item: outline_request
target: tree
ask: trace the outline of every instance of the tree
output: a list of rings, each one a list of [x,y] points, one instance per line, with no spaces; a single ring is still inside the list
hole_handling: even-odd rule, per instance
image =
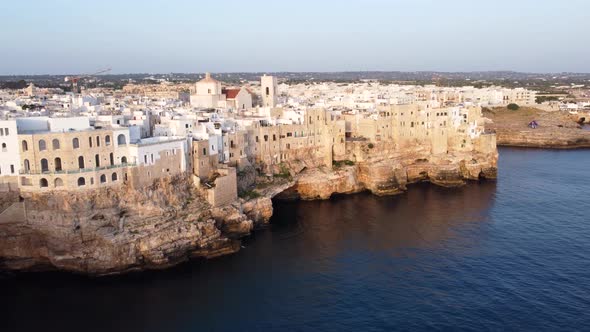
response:
[[[518,110],[520,108],[519,105],[518,105],[514,103],[511,103],[507,105],[507,109],[514,111]]]

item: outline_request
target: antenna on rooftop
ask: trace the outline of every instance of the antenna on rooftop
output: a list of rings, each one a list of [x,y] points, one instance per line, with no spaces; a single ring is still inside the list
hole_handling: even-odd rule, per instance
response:
[[[84,78],[106,73],[107,72],[111,71],[111,68],[107,68],[94,72],[95,73],[83,74],[76,76],[66,76],[64,80],[66,82],[72,81],[72,92],[75,94],[80,93],[78,83],[78,81]]]

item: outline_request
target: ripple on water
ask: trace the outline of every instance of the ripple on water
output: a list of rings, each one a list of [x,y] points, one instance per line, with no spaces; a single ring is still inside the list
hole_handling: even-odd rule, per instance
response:
[[[246,240],[246,249],[235,255],[205,262],[199,261],[166,271],[95,280],[56,274],[45,274],[1,281],[3,329],[36,331],[59,325],[61,331],[76,330],[81,326],[88,330],[167,331],[299,330],[304,331],[330,330],[359,331],[454,329],[475,330],[576,330],[590,325],[590,217],[590,184],[587,180],[590,151],[561,151],[501,149],[498,181],[477,183],[456,190],[424,185],[412,186],[406,194],[393,197],[377,197],[366,194],[338,197],[329,201],[276,203],[271,227]]]

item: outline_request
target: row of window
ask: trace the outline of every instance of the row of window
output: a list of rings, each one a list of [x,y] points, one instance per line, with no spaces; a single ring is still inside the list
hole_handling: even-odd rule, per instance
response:
[[[92,149],[94,140],[96,146],[100,148],[101,142],[100,136],[96,136],[95,140],[91,137],[88,138],[88,146]],[[52,139],[52,150],[58,150],[62,147],[59,139]],[[38,147],[39,151],[47,150],[47,145],[45,140],[42,139],[38,141]],[[120,146],[126,144],[126,138],[124,134],[120,134],[117,138],[117,142]],[[74,150],[80,148],[80,143],[79,138],[72,138],[72,146]],[[111,139],[110,135],[105,135],[104,141],[106,146],[111,146]],[[24,140],[22,142],[22,151],[28,151],[28,142]]]
[[[8,136],[10,134],[9,129],[10,128],[0,128],[0,136]]]
[[[39,181],[39,185],[42,189],[43,188],[49,187],[49,183],[47,179],[43,178],[42,177]],[[61,187],[65,184],[63,184],[63,180],[59,178],[54,179],[54,187]],[[83,177],[79,177],[77,181],[77,185],[80,187],[86,185],[86,179]],[[107,182],[107,178],[105,174],[102,174],[99,179],[101,184],[102,183],[106,183]],[[111,181],[114,182],[118,181],[118,177],[117,173],[112,173],[111,177]],[[94,183],[94,178],[90,178],[90,184],[93,185]],[[23,184],[27,181],[24,177],[23,179]]]
[[[49,167],[48,160],[44,158],[40,159],[41,172],[49,172]],[[54,170],[57,172],[62,171],[62,159],[58,157],[54,159]],[[85,169],[85,161],[83,156],[78,156],[78,165],[79,169]],[[28,159],[24,159],[24,168],[25,172],[30,172],[30,163]],[[95,167],[100,167],[100,158],[99,154],[95,154]],[[110,165],[113,166],[114,164],[114,158],[113,153],[110,153],[109,156]],[[127,158],[122,156],[121,161],[123,164],[127,164]]]

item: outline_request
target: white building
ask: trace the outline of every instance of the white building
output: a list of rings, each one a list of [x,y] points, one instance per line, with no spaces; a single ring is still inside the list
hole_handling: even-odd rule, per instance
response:
[[[192,106],[196,107],[209,108],[214,108],[218,107],[220,101],[225,101],[225,97],[222,93],[221,83],[211,77],[210,73],[206,73],[205,78],[200,81],[196,83],[194,94],[191,94],[190,98],[190,102]]]
[[[226,101],[226,107],[229,108],[244,110],[252,108],[252,96],[250,92],[247,88],[243,87],[239,89],[224,89],[223,91],[225,95]]]
[[[13,176],[18,175],[20,168],[20,157],[18,140],[17,125],[15,120],[1,120],[0,123],[0,176],[4,176],[6,175]]]
[[[187,156],[188,151],[187,146],[187,139],[183,137],[152,137],[150,138],[145,138],[129,146],[129,154],[132,163],[135,163],[139,166],[147,166],[157,164],[159,160],[166,156],[179,155],[181,161],[179,170],[174,171],[186,172],[188,159]],[[168,172],[170,171],[164,170],[162,172]]]

